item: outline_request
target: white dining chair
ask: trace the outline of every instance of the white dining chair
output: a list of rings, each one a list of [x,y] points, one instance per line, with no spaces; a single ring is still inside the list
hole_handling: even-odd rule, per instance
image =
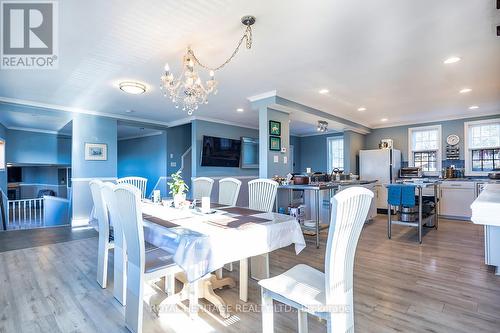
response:
[[[193,191],[193,199],[197,200],[201,200],[202,197],[210,197],[211,195],[213,185],[214,181],[213,179],[206,177],[198,177],[193,179],[192,183]]]
[[[273,299],[298,309],[298,331],[302,333],[307,332],[307,317],[308,313],[327,320],[327,332],[354,332],[353,285],[353,270],[356,247],[373,197],[373,192],[365,188],[359,187],[353,187],[344,190],[335,195],[331,200],[332,208],[325,258],[325,273],[304,264],[297,265],[284,273],[272,278],[259,281],[262,291],[262,311],[263,333],[269,333],[274,331],[273,318]]]
[[[229,206],[236,206],[241,186],[241,181],[237,179],[233,178],[224,178],[219,181],[219,198],[218,203],[222,205]]]
[[[103,199],[102,190],[104,185],[102,181],[98,180],[91,180],[89,184],[93,201],[95,215],[98,221],[98,230],[99,234],[98,239],[98,251],[97,274],[97,281],[102,288],[106,288],[107,286],[108,260],[109,256],[109,250],[114,248],[114,242],[110,236],[110,227],[108,213]]]
[[[125,177],[117,179],[117,184],[129,184],[134,186],[138,188],[141,192],[141,198],[145,198],[146,196],[147,181],[148,181],[146,178],[133,176],[134,177]]]
[[[249,208],[251,209],[268,213],[272,212],[277,193],[278,183],[275,181],[268,179],[256,179],[248,182],[249,200]],[[269,277],[269,253],[265,253],[250,258],[250,275],[253,279],[258,280],[264,279]],[[243,295],[242,300],[246,301],[248,296],[248,258],[240,260],[240,286],[241,295]]]
[[[116,185],[107,181],[102,187],[102,195],[108,211],[109,219],[113,225],[114,243],[114,258],[113,265],[114,269],[113,280],[113,294],[120,304],[124,306],[126,305],[126,263],[127,259],[125,238],[122,223],[120,219],[116,197],[114,191]]]
[[[172,277],[177,273],[183,271],[173,261],[171,254],[158,248],[147,252],[145,250],[144,234],[143,225],[141,203],[141,195],[140,190],[129,184],[119,184],[114,188],[118,210],[124,233],[127,250],[127,259],[126,300],[125,319],[126,327],[132,332],[142,332],[143,312],[143,298],[144,288],[143,284],[147,281],[165,277],[167,281],[172,281]]]
[[[256,179],[248,182],[249,200],[249,208],[255,210],[266,212],[272,212],[273,206],[274,206],[277,192],[278,184],[277,182],[269,179]]]

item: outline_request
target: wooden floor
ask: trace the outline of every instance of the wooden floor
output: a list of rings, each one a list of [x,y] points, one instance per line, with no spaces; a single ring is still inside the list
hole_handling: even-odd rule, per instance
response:
[[[381,218],[365,226],[356,254],[355,277],[355,314],[356,332],[500,332],[500,277],[495,276],[492,269],[483,264],[483,227],[468,223],[442,220],[438,231],[428,230],[420,246],[416,241],[415,229],[395,226],[392,240],[387,240],[385,219]],[[112,297],[112,268],[108,290],[101,289],[95,281],[97,238],[90,238],[0,253],[0,332],[125,332],[123,308]],[[255,281],[251,281],[249,287],[249,304],[238,301],[238,287],[217,292],[232,306],[233,316],[227,320],[220,318],[215,311],[205,310],[197,321],[190,321],[182,311],[174,313],[161,313],[157,319],[145,304],[144,332],[261,332],[259,307],[260,291]],[[291,246],[271,253],[271,275],[279,274],[298,263],[304,263],[322,269],[323,265],[325,234],[322,246],[318,251],[309,238],[308,245],[298,257]],[[295,332],[297,327],[296,312],[284,312],[275,314],[276,332]],[[325,324],[310,317],[309,332],[326,332]],[[237,280],[238,276],[237,269],[229,274]],[[148,294],[159,292],[150,288]]]

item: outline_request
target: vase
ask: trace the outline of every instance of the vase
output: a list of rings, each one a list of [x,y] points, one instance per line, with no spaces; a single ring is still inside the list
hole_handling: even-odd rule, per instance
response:
[[[173,198],[174,200],[174,206],[175,208],[179,208],[181,205],[186,199],[186,194],[184,193],[177,193],[179,194],[175,194]]]

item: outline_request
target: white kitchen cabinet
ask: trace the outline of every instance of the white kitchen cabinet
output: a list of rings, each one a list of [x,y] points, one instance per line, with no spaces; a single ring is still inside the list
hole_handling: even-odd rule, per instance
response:
[[[470,219],[472,213],[470,207],[476,196],[475,189],[475,182],[449,181],[445,181],[441,184],[440,191],[440,215],[459,219],[468,220]]]

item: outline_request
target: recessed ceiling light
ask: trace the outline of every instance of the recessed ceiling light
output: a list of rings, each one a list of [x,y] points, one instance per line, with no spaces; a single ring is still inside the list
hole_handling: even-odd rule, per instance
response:
[[[460,61],[461,59],[462,58],[455,56],[451,56],[453,57],[450,57],[446,59],[445,59],[443,63],[446,64],[452,64]]]
[[[327,89],[323,89],[319,90],[320,95],[321,94],[325,94],[329,93],[329,90]]]
[[[475,105],[473,105],[469,107],[470,110],[474,110],[479,108],[479,106]]]
[[[464,88],[460,90],[459,93],[463,94],[468,93],[472,91],[472,89],[468,88]]]
[[[366,111],[367,110],[366,107],[361,107],[357,109],[358,111],[363,112],[361,111]]]
[[[385,122],[389,119],[386,118],[383,118],[382,117],[381,122]]]
[[[129,109],[128,109],[124,111],[127,113],[132,113],[136,111]]]
[[[138,82],[128,81],[124,81],[126,82],[120,82],[119,85],[120,90],[121,90],[127,93],[137,95],[142,94],[147,91],[146,90],[146,85]]]
[[[242,108],[237,108],[236,111],[239,112],[244,112],[244,109]]]

